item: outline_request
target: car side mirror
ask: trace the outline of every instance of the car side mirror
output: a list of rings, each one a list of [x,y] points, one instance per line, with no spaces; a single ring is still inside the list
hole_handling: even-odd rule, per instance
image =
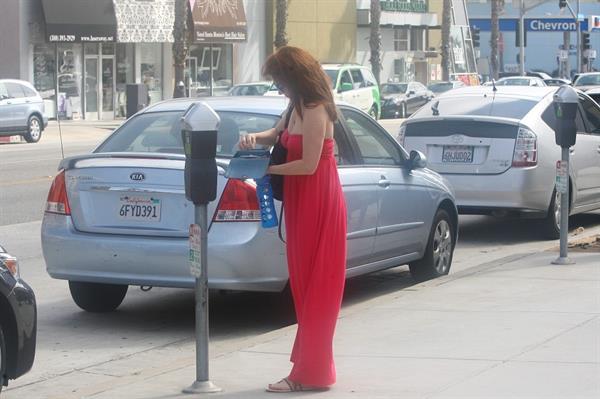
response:
[[[350,91],[353,90],[353,86],[352,83],[349,83],[345,82],[347,83],[342,83],[339,90],[340,94],[342,92]]]
[[[414,95],[415,93],[415,91],[414,90],[410,90],[408,93],[408,96]]]
[[[426,167],[427,165],[427,160],[425,155],[421,152],[416,150],[412,150],[410,153],[409,160],[410,168],[413,169],[422,169]]]

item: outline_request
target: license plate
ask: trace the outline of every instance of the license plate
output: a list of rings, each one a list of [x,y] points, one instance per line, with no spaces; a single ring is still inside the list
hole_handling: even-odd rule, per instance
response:
[[[473,161],[474,146],[443,146],[442,162],[447,163],[472,163]]]
[[[157,222],[160,221],[161,215],[161,200],[147,196],[126,195],[120,197],[118,209],[118,214],[119,218],[124,220],[143,221]]]

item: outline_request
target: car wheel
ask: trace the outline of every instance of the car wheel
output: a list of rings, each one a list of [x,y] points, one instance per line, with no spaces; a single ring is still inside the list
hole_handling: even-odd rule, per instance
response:
[[[1,326],[0,327],[0,392],[1,392],[4,385],[6,369],[6,347],[3,332]]]
[[[377,120],[378,118],[377,106],[374,104],[371,108],[369,112],[369,114],[373,119]]]
[[[114,311],[122,302],[126,294],[128,287],[127,285],[105,284],[73,281],[69,281],[69,286],[72,298],[77,305],[85,311],[97,313]]]
[[[552,240],[560,238],[560,231],[561,209],[561,194],[554,189],[552,196],[547,215],[543,222],[543,232],[545,237]]]
[[[34,115],[29,118],[28,125],[28,131],[24,136],[25,140],[29,143],[35,143],[39,141],[41,137],[42,133],[42,124],[40,118]]]
[[[403,119],[407,117],[407,107],[406,103],[401,103],[400,105],[399,118],[401,118]]]
[[[448,274],[451,266],[455,241],[454,230],[450,216],[445,210],[439,209],[436,213],[428,241],[424,256],[422,259],[409,264],[410,272],[414,280],[422,281]]]

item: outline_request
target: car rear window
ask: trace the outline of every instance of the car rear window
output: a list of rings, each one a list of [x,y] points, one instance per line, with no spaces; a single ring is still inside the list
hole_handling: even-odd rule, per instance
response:
[[[435,99],[415,113],[415,117],[472,115],[481,116],[488,116],[503,117],[517,119],[522,119],[538,102],[519,98],[501,97],[490,95],[470,96],[458,97],[454,96]]]
[[[184,111],[169,111],[167,112],[156,112],[141,114],[132,118],[105,140],[95,152],[99,153],[110,152],[142,152],[184,154],[181,133],[181,119]],[[240,133],[253,133],[267,130],[275,126],[280,117],[253,113],[235,112],[218,112],[221,119],[217,136],[217,156],[224,157],[230,157],[236,152]]]

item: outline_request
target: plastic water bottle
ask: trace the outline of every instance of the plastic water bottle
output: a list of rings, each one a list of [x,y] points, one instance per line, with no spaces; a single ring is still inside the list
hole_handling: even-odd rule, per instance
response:
[[[257,193],[261,214],[261,225],[265,228],[269,228],[278,226],[278,222],[270,180],[270,177],[267,175],[257,180]]]
[[[265,175],[264,177],[256,180],[257,186],[257,193],[261,214],[261,223],[263,228],[270,228],[278,226],[278,222],[272,189],[269,176]]]

